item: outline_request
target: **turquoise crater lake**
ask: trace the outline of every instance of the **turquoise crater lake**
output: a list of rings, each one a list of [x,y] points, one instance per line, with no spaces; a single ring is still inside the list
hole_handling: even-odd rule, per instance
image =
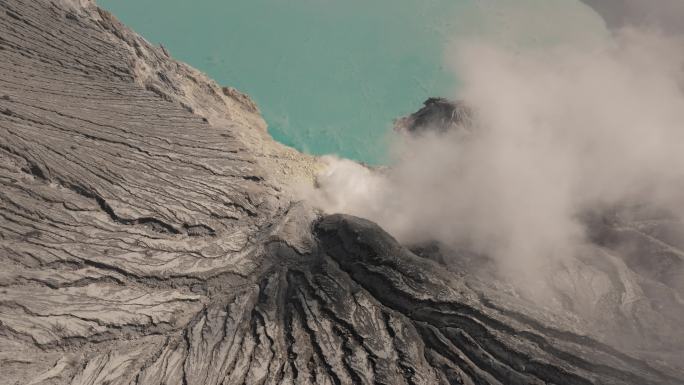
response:
[[[395,0],[391,1],[353,0],[99,0],[99,4],[110,11],[154,44],[163,44],[175,58],[186,62],[203,71],[222,85],[230,85],[247,93],[257,101],[273,135],[277,140],[303,151],[316,154],[332,153],[370,163],[382,163],[385,157],[385,140],[394,118],[415,111],[428,96],[451,94],[453,80],[442,67],[443,50],[450,26],[450,16],[457,12],[454,0]]]
[[[443,65],[444,52],[450,39],[464,35],[479,36],[488,35],[498,40],[514,38],[516,45],[545,44],[604,35],[603,22],[594,12],[577,0],[402,0],[98,0],[99,4],[110,11],[154,44],[163,44],[173,56],[201,70],[221,84],[236,87],[256,100],[275,139],[305,152],[316,154],[334,154],[372,164],[384,163],[387,159],[387,140],[394,119],[417,110],[425,99],[432,96],[454,96],[456,82]]]

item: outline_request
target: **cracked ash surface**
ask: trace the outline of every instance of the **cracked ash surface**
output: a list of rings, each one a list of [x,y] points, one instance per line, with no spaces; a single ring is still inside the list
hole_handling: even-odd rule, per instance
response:
[[[581,322],[531,311],[506,300],[487,285],[475,289],[461,275],[408,251],[376,225],[362,219],[339,215],[320,217],[291,197],[287,183],[293,180],[310,181],[318,166],[316,160],[273,142],[252,100],[235,90],[218,86],[199,72],[170,58],[165,49],[152,46],[89,1],[1,0],[0,5],[0,315],[0,382],[4,384],[323,384],[681,384],[682,370],[675,360],[623,352],[590,333]]]

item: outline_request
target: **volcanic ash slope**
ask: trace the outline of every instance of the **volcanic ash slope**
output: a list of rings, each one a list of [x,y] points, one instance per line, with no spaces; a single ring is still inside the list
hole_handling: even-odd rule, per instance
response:
[[[581,325],[509,303],[467,285],[462,276],[408,251],[372,222],[343,215],[319,217],[293,198],[286,181],[310,181],[318,166],[317,161],[272,141],[253,101],[235,90],[220,87],[199,72],[170,58],[165,49],[154,47],[87,0],[1,0],[0,5],[0,263],[0,371],[2,384],[355,384],[632,384],[681,383],[682,373],[659,362],[625,354],[589,334]]]

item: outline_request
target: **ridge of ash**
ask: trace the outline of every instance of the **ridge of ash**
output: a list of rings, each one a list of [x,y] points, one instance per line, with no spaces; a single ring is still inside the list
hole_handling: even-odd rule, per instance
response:
[[[496,285],[478,285],[459,272],[412,253],[371,221],[340,215],[322,217],[289,194],[278,178],[304,168],[295,152],[276,152],[255,103],[234,89],[221,87],[187,65],[174,61],[165,49],[153,46],[88,0],[2,0],[0,4],[0,106],[0,152],[0,380],[3,384],[138,385],[364,384],[421,385],[454,384],[682,384],[684,368],[649,350],[622,349],[580,320],[561,317],[504,295]],[[406,123],[415,128],[467,122],[465,107],[434,99]],[[631,231],[615,227],[602,238],[607,249],[622,235],[652,251],[663,234]],[[626,289],[616,297],[638,302],[598,302],[640,312],[643,327],[651,314],[634,295],[625,271],[611,272]],[[677,277],[659,271],[645,271],[653,290],[676,290]],[[662,266],[675,266],[676,248],[672,245]],[[635,255],[628,261],[634,269],[645,267]]]

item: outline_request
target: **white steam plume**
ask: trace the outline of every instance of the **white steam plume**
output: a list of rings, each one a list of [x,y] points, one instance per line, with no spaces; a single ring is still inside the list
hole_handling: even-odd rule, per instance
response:
[[[310,202],[326,211],[348,213],[374,220],[400,240],[407,243],[434,240],[453,246],[467,245],[474,250],[492,256],[504,270],[532,271],[549,262],[572,257],[585,242],[585,230],[578,216],[593,209],[630,202],[648,202],[681,214],[684,207],[684,114],[683,74],[684,44],[678,37],[633,28],[588,37],[583,25],[569,26],[560,12],[517,9],[517,22],[506,25],[511,39],[502,34],[484,34],[482,38],[461,39],[448,50],[448,60],[461,82],[457,97],[475,110],[475,123],[467,136],[462,131],[405,138],[394,146],[395,162],[387,169],[379,173],[347,160],[328,158],[330,166],[319,178],[317,190],[307,192]],[[555,19],[567,28],[561,41],[543,41],[522,46],[514,42],[516,32],[534,33],[536,20],[543,19],[547,28],[553,28]]]
[[[634,26],[642,28],[655,28],[665,33],[676,34],[684,33],[684,2],[679,0],[583,0],[582,1],[593,8],[606,19],[609,26],[613,28],[619,28],[627,26]]]

